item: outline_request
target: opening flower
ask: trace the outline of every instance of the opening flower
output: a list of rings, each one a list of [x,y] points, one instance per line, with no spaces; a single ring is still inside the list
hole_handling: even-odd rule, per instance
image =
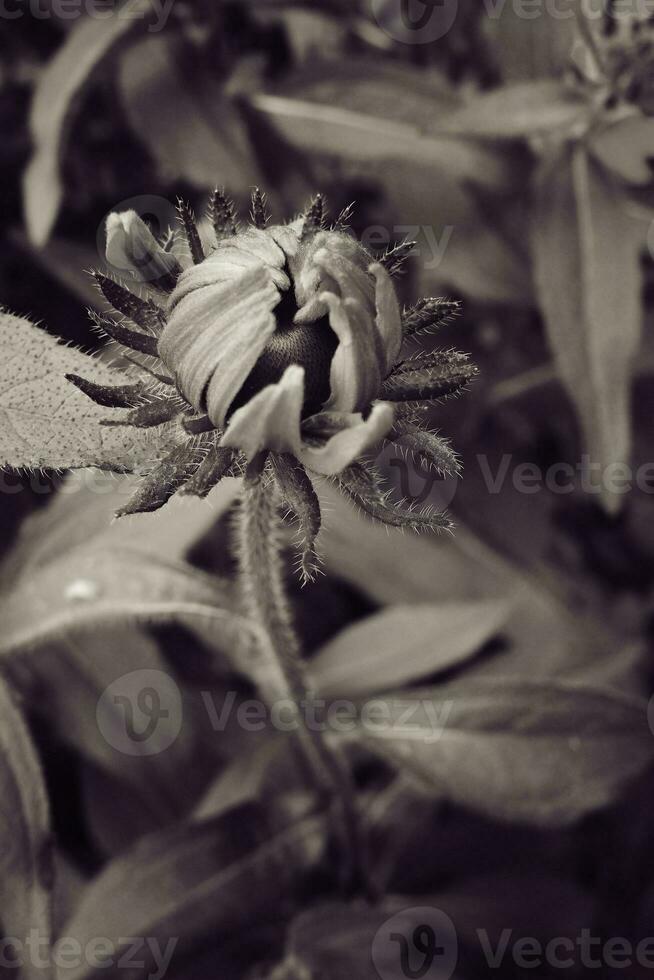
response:
[[[430,298],[401,313],[392,277],[410,249],[406,243],[376,259],[348,230],[349,208],[328,228],[324,200],[319,194],[304,214],[287,225],[269,225],[262,193],[252,192],[252,224],[240,230],[233,206],[221,191],[213,195],[210,210],[213,241],[203,241],[190,209],[179,206],[186,247],[181,251],[173,235],[159,243],[135,211],[111,215],[107,223],[107,262],[133,271],[136,289],[130,290],[112,277],[95,274],[104,297],[119,315],[96,318],[98,325],[127,352],[131,364],[120,384],[106,387],[71,374],[68,379],[99,404],[130,409],[112,424],[145,427],[166,426],[171,446],[121,513],[155,510],[178,490],[205,496],[220,479],[269,460],[278,488],[304,528],[304,572],[310,569],[320,510],[308,472],[335,479],[368,512],[388,523],[415,527],[447,525],[444,516],[408,513],[391,506],[373,469],[360,463],[361,457],[384,438],[398,441],[442,472],[456,471],[457,461],[447,442],[416,423],[418,404],[453,394],[466,385],[476,371],[465,355],[447,350],[399,361],[405,337],[438,326],[456,310],[456,303]]]

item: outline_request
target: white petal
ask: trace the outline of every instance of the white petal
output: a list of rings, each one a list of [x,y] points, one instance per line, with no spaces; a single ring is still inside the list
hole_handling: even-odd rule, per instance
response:
[[[398,358],[402,342],[402,334],[401,317],[398,300],[392,280],[381,264],[373,262],[368,269],[369,274],[373,276],[376,282],[375,299],[376,317],[375,321],[385,359],[384,363],[383,378],[389,373]]]
[[[177,258],[172,254],[164,250],[154,237],[146,224],[135,211],[130,210],[123,212],[116,212],[109,215],[106,222],[106,262],[115,270],[120,273],[130,272],[143,282],[153,282],[165,276],[176,274],[179,270]]]
[[[373,406],[372,411],[366,420],[359,414],[342,416],[344,428],[330,438],[323,446],[315,447],[304,444],[299,453],[299,459],[308,468],[315,472],[325,475],[336,475],[369,449],[376,445],[389,431],[393,423],[394,415],[393,407],[390,403],[380,402]]]
[[[205,268],[205,275],[211,275],[214,281],[230,281],[239,276],[244,270],[263,265],[269,270],[273,282],[281,289],[288,289],[291,281],[283,270],[286,263],[286,254],[267,230],[251,228],[246,231],[219,241],[217,247],[198,268]]]
[[[278,452],[288,452],[297,456],[301,446],[300,422],[304,396],[304,369],[297,365],[291,365],[285,371],[279,382],[265,387],[235,412],[221,441],[221,445],[239,449],[251,460],[258,452],[268,449]]]
[[[203,272],[194,279],[194,272],[203,268],[204,263],[183,274],[184,283],[171,295],[171,312],[159,342],[159,355],[174,375],[182,393],[197,410],[207,410],[214,424],[221,426],[230,404],[242,386],[275,329],[275,318],[272,311],[279,301],[279,295],[266,269],[259,265],[243,273],[234,282],[206,284]],[[188,286],[196,281],[203,284],[194,290]]]
[[[321,293],[320,298],[329,311],[329,323],[340,341],[331,363],[330,374],[331,396],[324,409],[349,413],[365,409],[377,397],[382,379],[378,354],[374,342],[374,326],[369,315],[357,300],[349,298],[343,300],[332,293]]]

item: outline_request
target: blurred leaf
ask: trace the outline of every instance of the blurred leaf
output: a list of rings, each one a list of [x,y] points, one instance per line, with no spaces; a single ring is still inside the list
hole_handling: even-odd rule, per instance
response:
[[[217,947],[241,931],[246,936],[254,923],[278,920],[281,905],[291,900],[301,879],[321,858],[324,845],[324,823],[321,817],[308,817],[269,838],[254,808],[246,807],[210,822],[194,823],[144,838],[131,852],[109,864],[89,887],[73,918],[66,926],[62,935],[75,937],[85,948],[96,936],[108,937],[114,952],[95,968],[86,964],[58,971],[59,980],[79,980],[92,977],[118,978],[125,975],[125,965],[121,967],[120,959],[131,942],[124,937],[144,937],[137,959],[146,960],[142,968],[128,976],[147,976],[153,966],[152,949],[173,960],[173,970],[201,944],[209,941]]]
[[[225,184],[234,193],[261,181],[241,118],[219,87],[215,78],[196,70],[195,77],[183,72],[175,59],[172,46],[167,37],[152,37],[133,47],[122,56],[119,80],[127,116],[136,135],[150,150],[165,178],[186,181],[201,189],[208,189]]]
[[[552,681],[532,682],[499,677],[492,681],[462,679],[436,688],[413,689],[375,700],[371,720],[359,728],[359,738],[377,753],[412,776],[435,795],[497,818],[552,827],[568,824],[616,800],[625,785],[654,759],[654,740],[649,728],[646,702],[579,685]]]
[[[439,125],[462,103],[458,94],[440,74],[364,60],[345,65],[324,64],[295,75],[278,94],[250,97],[256,114],[308,159],[323,157],[337,161],[341,175],[378,185],[383,190],[389,226],[372,228],[392,238],[417,238],[416,265],[421,277],[420,288],[435,293],[446,284],[474,297],[495,302],[530,302],[532,291],[530,271],[521,247],[514,247],[502,224],[515,198],[516,179],[523,180],[526,162],[522,150],[492,147],[468,140],[439,136]],[[488,221],[474,190],[501,199],[502,220]]]
[[[39,79],[31,111],[30,126],[34,147],[34,155],[24,175],[24,195],[25,217],[30,238],[38,246],[45,244],[58,214],[63,194],[60,166],[65,141],[75,109],[94,73],[131,31],[144,24],[144,19],[152,8],[150,0],[125,0],[118,9],[111,12],[110,16],[88,16],[81,19],[71,31]]]
[[[400,980],[407,975],[401,964],[399,943],[388,934],[403,935],[410,941],[415,929],[430,923],[447,955],[459,953],[456,973],[450,973],[447,964],[439,957],[426,975],[438,980],[487,976],[489,971],[480,940],[480,932],[485,935],[492,949],[502,949],[502,934],[509,922],[515,936],[532,936],[544,945],[554,936],[575,938],[592,920],[594,910],[590,898],[580,887],[568,880],[551,875],[517,872],[513,869],[493,874],[468,876],[445,891],[420,895],[389,894],[372,907],[360,901],[322,903],[300,913],[288,929],[287,956],[302,964],[321,980],[379,980],[380,975],[393,980]],[[504,944],[506,956],[499,967],[510,977],[509,952]],[[451,938],[455,947],[446,948]],[[423,957],[416,956],[416,967]]]
[[[506,620],[509,609],[505,602],[489,600],[485,602],[455,602],[431,605],[395,606],[377,613],[342,631],[311,660],[311,679],[321,697],[353,697],[410,683],[421,677],[459,665],[474,655],[482,645],[494,636]]]
[[[609,464],[629,462],[631,446],[630,389],[634,359],[640,340],[642,319],[640,253],[645,243],[643,228],[629,215],[627,202],[616,185],[609,181],[583,148],[565,148],[553,151],[543,162],[536,183],[533,223],[533,252],[537,290],[557,368],[578,413],[591,463],[600,465],[602,476]],[[619,509],[621,499],[605,485],[602,499],[609,512]]]
[[[606,167],[628,183],[638,185],[651,185],[654,179],[654,173],[651,163],[654,156],[654,120],[639,113],[624,118],[605,126],[591,136],[589,143],[590,153]]]
[[[191,802],[179,793],[178,779],[198,750],[194,743],[195,721],[181,703],[161,712],[149,746],[166,745],[166,751],[148,753],[148,744],[134,740],[130,746],[131,754],[124,751],[124,741],[107,739],[106,732],[114,730],[122,736],[125,726],[125,710],[105,697],[103,701],[103,730],[99,727],[97,711],[100,698],[115,680],[136,671],[147,672],[148,684],[159,674],[171,679],[170,688],[174,690],[174,675],[161,654],[154,639],[130,627],[113,627],[111,634],[87,633],[82,643],[69,636],[66,641],[43,645],[34,657],[21,657],[7,664],[6,670],[32,712],[47,724],[48,729],[57,739],[76,750],[79,756],[121,780],[123,792],[129,797],[128,782],[136,791],[142,819],[147,827],[155,815],[157,826],[180,816],[180,809]],[[162,690],[162,698],[172,703],[167,690]],[[115,708],[115,719],[109,719],[109,710]],[[180,713],[185,724],[179,726]]]
[[[510,612],[502,628],[502,636],[510,646],[508,650],[468,668],[478,674],[507,674],[525,676],[529,679],[567,676],[576,671],[616,657],[613,638],[606,627],[572,614],[563,600],[523,567],[514,565],[488,546],[466,527],[459,523],[454,535],[427,539],[390,530],[359,515],[337,492],[325,486],[319,489],[326,506],[321,541],[328,571],[356,587],[381,605],[463,602],[493,600],[509,604]]]
[[[133,492],[137,480],[134,476],[81,468],[69,474],[57,490],[53,490],[48,506],[33,514],[22,524],[16,543],[0,568],[0,584],[6,589],[15,586],[17,578],[25,573],[38,572],[47,564],[60,559],[77,547],[91,545],[99,552],[121,548],[135,549],[156,561],[177,563],[184,558],[189,548],[222,517],[233,503],[240,488],[240,480],[228,478],[221,482],[206,499],[176,496],[160,511],[114,519],[115,513]]]
[[[454,138],[433,135],[406,117],[404,121],[394,120],[393,114],[382,116],[385,106],[379,102],[376,115],[343,107],[337,102],[326,104],[312,100],[308,92],[305,99],[276,95],[255,95],[250,98],[251,107],[266,118],[288,142],[291,146],[309,153],[326,153],[345,160],[366,163],[394,160],[409,160],[414,164],[428,164],[462,180],[475,180],[485,187],[504,183],[508,176],[508,165],[499,155],[485,151]],[[434,123],[432,130],[438,131]]]
[[[51,894],[53,886],[53,859],[47,794],[38,759],[28,730],[5,682],[0,677],[0,791],[2,802],[0,825],[0,906],[2,910],[3,935],[17,938],[22,945],[35,933],[39,941],[49,941],[51,934]],[[21,975],[27,979],[52,975],[49,966],[39,966],[39,957],[25,957]],[[21,945],[16,952],[20,957]]]
[[[23,576],[12,591],[0,598],[0,609],[4,625],[0,646],[0,653],[6,654],[88,631],[115,627],[129,623],[184,623],[208,636],[212,644],[232,653],[239,646],[237,642],[251,635],[246,622],[228,609],[219,607],[230,600],[226,591],[216,578],[197,571],[188,565],[168,563],[128,548],[115,547],[108,551],[93,546],[78,548],[37,572]]]
[[[83,244],[60,237],[51,238],[45,246],[38,248],[33,245],[22,231],[13,228],[9,234],[11,243],[27,255],[30,261],[38,264],[45,272],[64,287],[78,301],[86,307],[104,311],[106,307],[94,281],[88,273],[88,269],[100,267],[99,258],[104,262],[104,256],[98,256],[98,252],[87,244]],[[115,358],[115,350],[111,353]]]
[[[475,96],[465,105],[440,121],[438,129],[443,134],[491,139],[517,139],[569,128],[582,121],[590,115],[590,107],[584,100],[568,91],[560,81],[550,80],[539,80],[512,84]]]
[[[0,466],[19,468],[65,468],[93,465],[108,468],[133,469],[147,446],[155,452],[157,443],[130,428],[101,426],[100,419],[116,418],[115,411],[98,406],[66,380],[65,373],[78,373],[99,383],[113,384],[116,374],[98,360],[62,343],[24,318],[0,312],[0,346],[3,352],[0,370]]]
[[[553,13],[549,6],[540,6],[536,12],[537,16],[524,16],[522,5],[514,3],[502,3],[498,0],[488,9],[483,21],[486,34],[490,41],[504,81],[518,81],[550,76],[559,77],[568,65],[577,37],[575,12],[572,5],[557,11],[558,16]]]

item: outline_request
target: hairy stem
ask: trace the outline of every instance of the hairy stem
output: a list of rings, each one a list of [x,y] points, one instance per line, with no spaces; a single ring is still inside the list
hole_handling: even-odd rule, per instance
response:
[[[281,526],[274,484],[264,466],[260,459],[257,468],[246,475],[238,522],[240,571],[248,615],[262,628],[264,636],[255,673],[260,691],[269,703],[282,700],[295,706],[297,742],[304,763],[319,792],[334,807],[343,859],[343,879],[348,888],[361,883],[367,890],[366,854],[354,789],[348,768],[338,752],[328,744],[322,732],[308,725],[304,708],[312,696],[285,589]]]

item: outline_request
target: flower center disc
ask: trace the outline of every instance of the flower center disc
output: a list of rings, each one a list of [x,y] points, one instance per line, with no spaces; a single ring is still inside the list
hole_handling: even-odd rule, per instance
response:
[[[230,406],[230,413],[246,403],[263,388],[280,380],[288,366],[295,364],[302,366],[305,372],[305,395],[303,407],[303,418],[318,412],[330,396],[330,365],[338,344],[338,338],[330,326],[326,316],[312,323],[299,325],[292,322],[296,307],[291,293],[286,292],[275,310],[278,325],[257,362]]]

